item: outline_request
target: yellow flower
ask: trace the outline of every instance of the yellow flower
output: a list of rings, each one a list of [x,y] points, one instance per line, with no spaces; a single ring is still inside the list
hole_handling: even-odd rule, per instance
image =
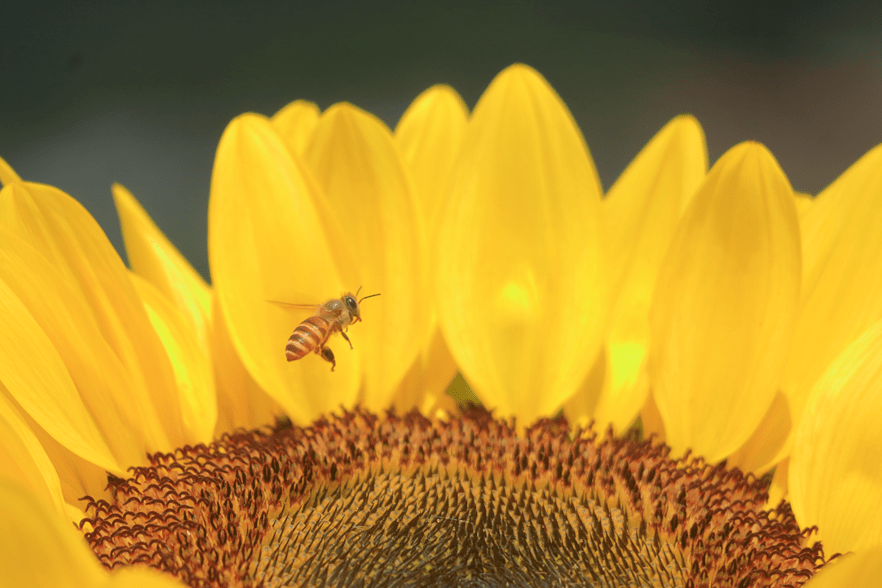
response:
[[[7,335],[0,342],[0,472],[28,490],[0,482],[0,538],[8,548],[0,560],[0,577],[18,582],[14,564],[53,552],[45,582],[98,585],[142,581],[100,571],[62,520],[82,518],[81,496],[89,494],[90,544],[106,566],[122,560],[108,537],[132,537],[121,553],[139,553],[156,567],[163,550],[100,513],[132,507],[137,528],[157,519],[179,525],[177,510],[148,510],[170,495],[149,477],[163,471],[175,491],[174,508],[188,508],[185,496],[232,509],[207,512],[218,553],[238,555],[267,545],[247,541],[292,512],[275,510],[283,489],[296,506],[323,500],[302,490],[313,479],[332,489],[354,482],[353,495],[375,501],[400,494],[411,478],[430,488],[438,471],[467,483],[445,499],[458,517],[472,516],[452,498],[510,481],[516,496],[569,521],[556,500],[592,496],[604,484],[615,490],[605,499],[609,524],[632,521],[639,504],[700,504],[708,495],[667,496],[650,485],[656,470],[697,477],[708,491],[745,492],[723,498],[776,528],[767,537],[786,538],[810,560],[794,574],[803,578],[820,559],[794,527],[818,524],[826,553],[856,551],[815,582],[869,567],[880,542],[875,506],[882,491],[882,470],[872,457],[882,441],[871,420],[882,401],[876,387],[882,308],[874,294],[881,256],[875,239],[881,151],[871,152],[812,202],[796,195],[768,149],[751,142],[732,147],[708,172],[703,133],[693,117],[678,116],[654,137],[604,197],[585,141],[561,99],[536,71],[516,64],[497,76],[471,114],[449,87],[434,87],[416,99],[394,132],[351,104],[338,104],[321,113],[311,103],[294,102],[271,118],[249,113],[232,120],[218,145],[209,206],[210,289],[122,186],[113,189],[133,272],[127,271],[93,220],[73,199],[53,188],[23,181],[0,159],[0,319]],[[652,454],[644,464],[631,446],[572,437],[554,421],[524,428],[563,409],[569,421],[626,430],[640,413],[644,430],[664,437],[676,456],[688,453],[760,473],[777,464],[776,488],[792,497],[796,522],[785,505],[772,516],[758,515],[761,487],[735,473]],[[336,370],[318,356],[285,362],[284,344],[303,315],[272,303],[316,303],[360,289],[371,297],[349,333],[354,352],[335,336]],[[371,415],[390,408],[451,415],[454,407],[442,392],[458,369],[494,416],[518,419],[514,430],[482,416],[430,422],[414,414],[381,422]],[[716,538],[711,518],[674,508],[643,520],[665,550],[691,537]],[[563,449],[573,442],[588,453],[597,441],[598,451],[628,454],[627,466],[599,461],[570,478]],[[271,432],[229,434],[235,429],[266,426],[284,414],[303,429],[278,420]],[[653,544],[638,526],[622,535],[641,545]],[[253,444],[269,439],[286,449],[278,456]],[[191,549],[199,541],[188,533],[167,541]],[[364,488],[364,480],[381,480],[382,496]],[[30,520],[32,535],[9,541]],[[205,573],[233,571],[202,561]],[[456,439],[449,456],[436,442]],[[220,438],[211,448],[184,448]]]

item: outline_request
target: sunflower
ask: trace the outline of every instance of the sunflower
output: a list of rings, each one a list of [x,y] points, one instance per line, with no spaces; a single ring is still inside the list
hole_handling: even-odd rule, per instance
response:
[[[204,283],[123,186],[113,188],[131,268],[127,270],[93,219],[77,202],[56,188],[23,181],[0,160],[0,317],[6,330],[0,364],[3,469],[0,568],[5,585],[351,585],[700,585],[802,585],[835,553],[844,553],[811,584],[834,586],[879,570],[882,436],[871,421],[882,401],[878,391],[882,309],[875,277],[882,275],[879,231],[882,149],[874,149],[812,200],[795,193],[770,151],[755,142],[733,146],[709,171],[703,133],[693,117],[677,116],[652,139],[604,196],[584,139],[563,102],[538,72],[518,64],[499,73],[471,113],[450,87],[435,86],[416,98],[393,133],[375,117],[347,103],[320,110],[296,101],[271,118],[249,113],[232,120],[218,145],[209,206],[210,287]],[[316,303],[359,290],[372,295],[349,333],[352,353],[339,344],[334,372],[320,356],[286,363],[282,349],[293,328],[305,317],[274,303]],[[458,407],[445,391],[457,372],[485,407]]]

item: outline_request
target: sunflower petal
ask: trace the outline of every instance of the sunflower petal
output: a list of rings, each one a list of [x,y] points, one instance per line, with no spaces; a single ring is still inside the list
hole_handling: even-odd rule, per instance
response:
[[[439,323],[459,368],[485,404],[505,415],[517,415],[521,423],[531,422],[540,415],[553,414],[577,388],[599,351],[607,306],[605,275],[601,268],[599,223],[600,209],[600,186],[588,149],[566,106],[543,78],[528,66],[514,65],[501,72],[490,85],[473,112],[440,220],[434,267]]]
[[[783,388],[788,397],[796,423],[815,382],[834,358],[874,322],[882,318],[882,235],[878,227],[882,214],[882,148],[881,144],[869,152],[816,197],[811,205],[800,216],[803,244],[804,267],[800,309],[793,346],[782,381]]]
[[[742,446],[728,458],[728,465],[738,468],[745,472],[750,472],[761,475],[772,468],[778,462],[775,458],[777,452],[792,432],[792,420],[790,408],[786,396],[779,391],[775,395],[774,399],[765,416],[746,443]]]
[[[2,158],[0,158],[0,186],[5,186],[15,182],[21,182],[22,180],[10,165]]]
[[[102,584],[102,588],[186,588],[186,585],[180,582],[177,578],[150,568],[130,567],[123,567],[113,572],[106,584]]]
[[[320,304],[329,298],[339,296],[344,287],[330,252],[315,201],[320,198],[301,163],[290,154],[266,117],[246,113],[228,124],[219,144],[213,173],[209,209],[209,261],[219,309],[214,321],[224,320],[237,353],[253,378],[297,422],[309,422],[322,413],[334,410],[341,404],[354,405],[361,374],[358,353],[347,354],[332,374],[327,363],[310,356],[289,365],[285,357],[285,344],[292,331],[309,313],[294,314],[274,305],[268,301]]]
[[[104,585],[107,575],[79,533],[70,524],[47,509],[47,505],[20,487],[7,480],[0,480],[0,585],[10,587],[51,588],[78,588]]]
[[[403,159],[412,171],[418,199],[429,235],[433,235],[453,167],[460,151],[468,120],[468,109],[459,94],[448,85],[436,85],[421,93],[407,109],[395,129],[395,140]]]
[[[792,335],[800,276],[799,229],[790,185],[772,155],[761,144],[744,143],[729,150],[712,169],[684,215],[659,274],[652,303],[650,373],[655,398],[673,452],[680,455],[689,447],[712,463],[727,456],[745,442],[760,423],[772,402]]]
[[[213,316],[214,335],[212,339],[212,354],[215,371],[215,381],[217,393],[218,416],[216,430],[217,435],[239,428],[255,429],[273,422],[275,418],[283,414],[283,410],[257,383],[244,366],[233,345],[226,323],[218,316]],[[217,291],[213,292],[212,309],[213,313],[219,313]]]
[[[117,464],[140,465],[151,448],[146,444],[143,429],[144,417],[128,397],[128,391],[137,385],[121,363],[117,355],[104,338],[92,312],[79,291],[63,278],[63,274],[34,248],[14,235],[4,231],[0,235],[0,278],[12,289],[45,334],[63,362],[77,390],[79,397],[116,459]]]
[[[873,544],[882,544],[882,511],[879,507],[879,498],[882,494],[882,432],[878,422],[882,407],[882,321],[879,321],[837,357],[817,382],[807,401],[796,428],[789,469],[789,491],[794,512],[801,526],[818,525],[825,548],[833,552],[857,551]]]
[[[270,121],[278,134],[292,154],[302,157],[308,143],[318,123],[320,112],[316,104],[302,100],[297,100],[288,104],[271,117]]]
[[[781,500],[787,500],[789,495],[788,480],[790,459],[786,458],[775,465],[775,469],[768,492],[769,496],[767,503],[767,508],[772,508],[778,505]]]
[[[0,281],[0,327],[5,335],[0,338],[0,379],[7,393],[49,433],[75,453],[114,472],[120,472],[120,468],[79,396],[71,377],[53,345],[25,306],[4,281]]]
[[[364,405],[372,411],[387,408],[397,385],[413,362],[428,335],[429,313],[423,302],[427,295],[424,273],[425,248],[422,224],[416,210],[412,180],[397,151],[389,130],[374,117],[348,104],[336,104],[323,113],[304,157],[327,199],[328,215],[340,229],[343,243],[331,243],[337,266],[347,284],[364,286],[364,294],[382,293],[381,297],[366,302],[363,310],[364,322],[358,326],[352,340],[362,358],[364,376]]]
[[[608,355],[607,382],[593,416],[601,426],[611,423],[617,432],[626,429],[637,415],[649,391],[646,373],[646,356],[649,344],[649,312],[655,280],[682,213],[707,172],[707,154],[703,132],[697,120],[690,116],[680,116],[668,123],[643,149],[611,188],[602,206],[613,297],[607,340]]]
[[[814,201],[814,197],[810,194],[799,192],[794,192],[794,200],[798,216],[801,217],[811,206]]]
[[[212,440],[217,419],[217,403],[211,363],[207,350],[198,339],[187,317],[164,296],[162,292],[141,276],[133,273],[131,277],[138,293],[143,300],[152,324],[162,340],[175,374],[183,424],[188,439],[198,443],[208,443]]]
[[[33,494],[54,507],[59,515],[63,517],[65,513],[65,506],[57,471],[39,441],[13,404],[7,400],[5,394],[0,394],[0,470],[6,478],[14,479],[25,487]]]
[[[210,288],[189,263],[159,229],[131,193],[121,185],[113,184],[112,191],[119,218],[127,255],[132,270],[161,291],[187,318],[192,330],[197,334],[200,343],[205,350],[210,350]]]
[[[433,240],[441,207],[453,167],[460,150],[468,118],[468,111],[460,96],[448,85],[436,85],[419,95],[404,113],[395,130],[395,140],[401,154],[412,173],[417,201],[417,210],[422,216],[429,240]],[[420,354],[405,377],[394,401],[394,406],[404,411],[413,406],[422,406],[424,396],[434,408],[436,402],[440,402],[448,409],[452,409],[452,400],[444,392],[456,374],[457,368],[438,326],[434,304],[428,304],[423,308],[431,315],[428,340],[423,346]],[[424,263],[428,284],[430,264]],[[429,284],[430,291],[434,291],[434,286]]]
[[[128,271],[98,225],[79,203],[54,187],[24,182],[5,187],[0,194],[0,225],[31,244],[60,274],[60,280],[70,285],[86,303],[104,338],[131,377],[132,387],[113,392],[126,395],[125,401],[131,410],[137,410],[145,443],[153,450],[170,450],[185,443],[182,430],[173,373],[164,349],[150,322],[146,312],[129,279]]]
[[[825,565],[817,575],[805,584],[805,588],[848,588],[877,586],[882,575],[882,545],[877,545],[860,552],[846,555]]]

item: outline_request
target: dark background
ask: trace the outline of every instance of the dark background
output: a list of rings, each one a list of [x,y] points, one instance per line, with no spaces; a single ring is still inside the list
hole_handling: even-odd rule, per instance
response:
[[[118,248],[121,242],[109,188],[115,180],[127,186],[200,272],[207,276],[206,211],[214,149],[227,121],[244,110],[271,114],[293,99],[306,98],[324,108],[343,99],[374,112],[392,127],[417,93],[438,81],[453,85],[471,108],[497,71],[518,60],[538,68],[568,103],[588,143],[606,189],[648,139],[673,116],[686,112],[696,115],[706,130],[712,163],[731,145],[750,138],[765,143],[776,156],[796,189],[816,193],[882,138],[882,3],[652,1],[644,0],[567,3],[513,2],[269,2],[257,3],[158,1],[138,5],[118,2],[38,4],[5,2],[0,7],[0,154],[26,179],[56,185],[81,201],[99,221]]]

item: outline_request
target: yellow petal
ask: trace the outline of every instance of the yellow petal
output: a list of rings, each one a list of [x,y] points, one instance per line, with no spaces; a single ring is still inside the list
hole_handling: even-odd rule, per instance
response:
[[[608,383],[601,396],[594,415],[597,423],[603,426],[611,423],[617,432],[626,429],[635,418],[649,391],[645,360],[649,344],[649,310],[656,277],[681,215],[707,172],[707,155],[703,130],[692,116],[680,116],[668,123],[643,149],[611,188],[602,206],[612,288],[612,305],[607,339],[608,357]]]
[[[790,460],[788,458],[783,460],[776,465],[768,493],[769,493],[767,508],[773,508],[777,506],[781,500],[787,500],[789,495],[788,479],[789,471],[789,466]]]
[[[813,578],[803,586],[806,588],[842,588],[869,587],[878,586],[882,572],[882,545],[877,545],[871,548],[852,554],[848,554],[829,563]]]
[[[289,150],[293,153],[302,156],[317,124],[319,119],[320,112],[316,104],[301,99],[288,104],[271,117],[271,123]]]
[[[424,414],[430,414],[439,409],[455,412],[455,401],[445,392],[456,375],[457,367],[447,347],[439,328],[435,325],[428,344],[424,345],[420,354],[415,360],[397,388],[391,403],[397,410],[404,412],[417,407]]]
[[[329,364],[311,355],[291,364],[286,361],[285,345],[294,328],[310,314],[289,312],[267,301],[319,304],[340,294],[345,290],[332,258],[315,202],[321,198],[298,159],[292,157],[265,117],[246,113],[228,124],[219,144],[213,173],[209,209],[209,261],[219,309],[214,321],[223,320],[238,355],[258,385],[274,398],[295,422],[306,423],[323,413],[354,404],[361,375],[359,353],[340,353],[336,371],[331,373]],[[371,320],[370,310],[365,311],[365,323]]]
[[[800,309],[793,346],[782,383],[796,422],[815,382],[829,364],[841,351],[874,322],[882,318],[882,234],[879,228],[882,209],[882,145],[870,151],[816,197],[812,205],[799,217],[803,238],[804,267]]]
[[[211,362],[206,349],[197,338],[197,334],[185,315],[148,281],[136,274],[130,274],[133,282],[144,303],[156,331],[162,340],[175,374],[183,424],[187,437],[191,442],[208,443],[212,440],[217,418],[217,406]]]
[[[517,415],[521,424],[532,422],[537,416],[553,414],[581,383],[599,350],[607,304],[605,276],[601,266],[599,223],[600,187],[587,147],[566,106],[539,73],[524,65],[513,65],[499,74],[487,89],[473,112],[441,218],[433,263],[439,323],[458,366],[483,402],[502,416]]]
[[[448,85],[436,85],[419,95],[404,113],[395,130],[395,140],[401,154],[412,173],[418,205],[416,210],[421,214],[430,240],[434,236],[438,218],[453,166],[460,150],[468,118],[468,111],[460,96]],[[426,303],[423,308],[431,315],[428,339],[401,385],[392,404],[401,410],[421,405],[424,399],[434,399],[429,403],[440,402],[447,408],[453,408],[445,404],[451,399],[444,392],[457,372],[457,368],[437,325],[434,304]],[[429,278],[429,264],[424,264],[427,281]],[[435,286],[429,284],[430,292]]]
[[[275,418],[283,414],[283,410],[256,382],[244,366],[233,345],[225,322],[216,316],[212,318],[215,326],[212,342],[212,355],[214,359],[215,377],[217,392],[218,416],[216,430],[216,436],[238,428],[253,429],[258,428],[274,422]],[[219,314],[216,290],[213,294],[212,311]]]
[[[835,359],[817,382],[807,401],[795,431],[789,470],[789,490],[794,513],[801,526],[818,525],[825,548],[829,553],[861,550],[872,544],[882,544],[882,510],[878,507],[882,492],[882,428],[878,425],[882,408],[882,321],[875,324]]]
[[[129,391],[139,385],[121,363],[115,352],[103,337],[100,327],[81,292],[64,279],[63,274],[35,249],[26,242],[7,232],[2,232],[0,239],[0,277],[16,295],[48,338],[62,361],[79,395],[77,401],[82,403],[119,464],[141,465],[151,447],[145,442],[149,435],[143,429],[146,420],[136,404],[129,398]]]
[[[794,201],[796,206],[797,214],[801,217],[808,209],[814,201],[814,197],[810,194],[799,192],[794,192]]]
[[[328,210],[326,220],[339,227],[342,242],[330,244],[339,270],[350,290],[363,286],[362,295],[380,292],[382,296],[366,301],[362,310],[364,322],[351,328],[351,337],[357,353],[361,355],[364,374],[363,405],[372,410],[382,410],[388,407],[396,387],[416,357],[428,335],[429,313],[423,301],[428,294],[424,277],[425,249],[423,228],[415,206],[412,180],[397,151],[390,132],[378,119],[348,104],[336,104],[323,113],[304,157],[327,200]],[[344,349],[344,360],[348,361],[349,353]]]
[[[106,588],[186,588],[186,585],[173,576],[165,574],[151,568],[133,567],[123,567],[113,572],[109,579],[102,586]]]
[[[70,524],[48,509],[46,505],[20,487],[7,480],[0,480],[0,585],[11,588],[80,588],[103,585],[106,578],[106,573],[77,530]]]
[[[654,396],[666,429],[667,441],[677,455],[690,448],[713,463],[727,456],[745,442],[760,423],[773,400],[792,335],[800,276],[799,232],[791,187],[772,155],[761,144],[743,143],[729,150],[713,167],[684,215],[660,271],[652,303],[650,373]]]
[[[44,501],[48,505],[52,505],[59,516],[65,516],[65,505],[57,472],[47,454],[14,405],[6,399],[5,394],[0,394],[0,470],[6,478],[13,479],[26,488],[30,493]]]
[[[663,422],[653,395],[651,391],[644,405],[641,410],[641,423],[644,437],[648,437],[653,434],[658,442],[665,442],[666,437]]]
[[[0,328],[4,334],[0,339],[0,381],[5,387],[5,391],[51,435],[75,453],[114,472],[120,472],[120,468],[87,410],[84,406],[65,366],[51,342],[27,309],[4,281],[0,281]]]
[[[434,233],[438,216],[446,194],[451,172],[461,147],[468,119],[468,109],[457,91],[446,85],[436,85],[421,93],[404,113],[395,130],[396,143],[404,160],[412,172],[416,191],[427,229],[430,235]]]
[[[66,510],[70,511],[73,505],[82,505],[80,499],[84,496],[91,496],[96,499],[112,500],[111,496],[107,489],[107,469],[79,456],[51,436],[35,421],[28,415],[23,413],[24,418],[46,452],[58,475],[63,497],[67,504]],[[137,461],[125,464],[129,466],[143,465],[146,461],[146,457],[142,457]],[[110,472],[118,476],[126,476],[125,472],[120,468]]]
[[[158,289],[184,314],[202,346],[206,351],[210,349],[210,288],[200,276],[159,229],[130,192],[119,184],[114,184],[112,190],[119,217],[129,263],[133,271]]]
[[[128,271],[98,225],[79,203],[54,187],[24,182],[5,187],[0,194],[0,226],[19,236],[39,251],[60,274],[61,280],[70,285],[87,304],[104,338],[132,378],[131,389],[114,391],[123,396],[130,409],[139,411],[140,424],[146,444],[154,450],[170,450],[185,443],[181,426],[174,376],[163,347],[150,322],[146,312],[129,279]]]
[[[728,458],[728,465],[740,469],[745,472],[751,472],[759,476],[769,470],[778,462],[775,457],[779,449],[791,433],[793,424],[789,405],[786,396],[778,390],[775,395],[774,399],[765,416],[746,443],[742,446]]]
[[[21,179],[10,165],[2,158],[0,158],[0,186],[5,186],[15,182],[23,181]]]

